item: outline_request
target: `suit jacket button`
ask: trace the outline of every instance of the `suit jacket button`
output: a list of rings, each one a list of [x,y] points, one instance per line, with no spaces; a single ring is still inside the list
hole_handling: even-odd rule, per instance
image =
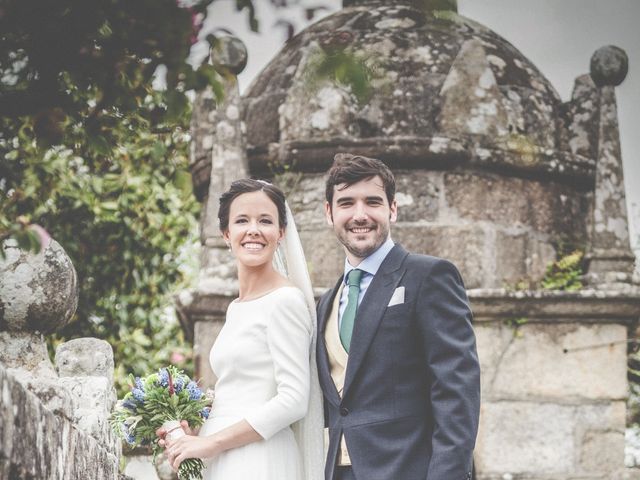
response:
[[[341,407],[340,410],[340,415],[343,416],[347,416],[349,413],[349,409],[345,407]]]

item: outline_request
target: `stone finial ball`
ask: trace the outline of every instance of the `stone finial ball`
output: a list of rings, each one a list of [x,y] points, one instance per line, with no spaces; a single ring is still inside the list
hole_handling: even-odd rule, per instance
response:
[[[56,348],[55,359],[55,364],[59,377],[83,377],[98,376],[105,377],[113,382],[114,367],[113,350],[111,346],[108,342],[95,338],[80,338],[68,341],[61,344]]]
[[[590,74],[594,82],[598,87],[609,86],[619,86],[624,80],[628,72],[628,57],[625,51],[618,47],[609,45],[600,48],[592,55],[590,63]]]
[[[238,37],[229,36],[217,38],[216,44],[211,50],[211,61],[214,65],[223,67],[227,69],[235,75],[240,74],[246,66],[248,57],[248,53],[245,45]]]
[[[20,249],[13,240],[6,240],[2,246],[6,257],[0,259],[0,331],[25,331],[51,333],[66,325],[71,319],[76,310],[78,302],[78,287],[77,276],[74,266],[64,250],[58,243],[52,240],[40,253],[26,252]]]

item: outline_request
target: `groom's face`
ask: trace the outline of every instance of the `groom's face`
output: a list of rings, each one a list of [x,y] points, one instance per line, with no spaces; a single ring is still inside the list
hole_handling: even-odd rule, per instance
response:
[[[390,224],[395,222],[397,217],[397,208],[395,200],[389,204],[380,176],[376,176],[369,179],[362,180],[349,186],[342,184],[335,186],[332,204],[325,202],[326,221],[331,225],[338,239],[344,246],[350,263],[354,266],[379,248],[389,236]]]

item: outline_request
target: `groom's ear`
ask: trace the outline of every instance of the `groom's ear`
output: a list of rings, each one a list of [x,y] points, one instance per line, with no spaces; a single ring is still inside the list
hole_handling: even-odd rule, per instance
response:
[[[390,209],[390,221],[391,223],[395,223],[397,219],[397,204],[395,199],[391,202]]]
[[[333,226],[332,211],[331,206],[329,202],[325,201],[325,217],[328,224],[328,225]]]

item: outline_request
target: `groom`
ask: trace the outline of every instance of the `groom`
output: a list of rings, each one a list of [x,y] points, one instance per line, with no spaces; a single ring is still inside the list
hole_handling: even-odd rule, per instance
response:
[[[318,303],[318,369],[325,400],[325,413],[330,439],[325,475],[327,480],[465,480],[471,479],[472,456],[478,425],[480,398],[480,374],[471,314],[461,277],[453,264],[440,258],[410,253],[390,239],[390,224],[396,222],[395,179],[388,167],[379,160],[339,153],[327,175],[325,208],[327,221],[345,250],[344,272],[333,289],[324,294]]]

